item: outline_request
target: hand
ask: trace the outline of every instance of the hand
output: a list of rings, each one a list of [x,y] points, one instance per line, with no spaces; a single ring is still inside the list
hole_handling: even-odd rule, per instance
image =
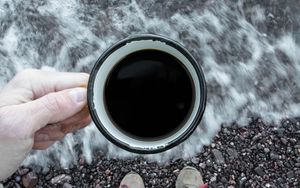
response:
[[[32,149],[45,149],[52,145],[55,141],[62,139],[67,134],[75,131],[88,125],[92,121],[86,107],[86,97],[87,91],[85,87],[88,81],[88,75],[84,73],[66,73],[50,71],[44,71],[29,69],[23,71],[15,76],[0,92],[0,181],[5,179],[13,173],[23,161]]]

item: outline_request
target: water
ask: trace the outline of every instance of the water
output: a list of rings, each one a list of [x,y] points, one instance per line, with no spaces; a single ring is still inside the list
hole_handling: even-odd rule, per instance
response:
[[[210,0],[188,1],[180,0],[176,1],[140,0],[102,1],[86,0],[52,1],[38,0],[24,1],[0,0],[0,86],[2,86],[19,71],[30,67],[48,69],[55,69],[61,71],[80,71],[89,72],[96,60],[104,50],[117,41],[131,34],[142,33],[154,33],[167,36],[182,43],[195,57],[203,69],[208,85],[208,102],[202,123],[188,140],[176,148],[161,154],[144,156],[150,160],[165,161],[173,158],[194,156],[205,145],[209,145],[214,137],[220,129],[221,125],[228,126],[234,123],[245,127],[253,117],[260,117],[267,123],[276,123],[285,118],[291,118],[300,115],[299,103],[300,99],[300,18],[299,1],[261,1],[257,0],[245,1],[224,1]],[[106,153],[108,157],[132,157],[133,155],[110,144],[97,130],[93,124],[73,135],[68,135],[63,141],[56,144],[45,152],[34,152],[26,159],[25,164],[39,164],[44,165],[51,164],[55,161],[64,168],[77,161],[78,154],[82,153],[88,162],[92,162],[92,151],[101,150]]]

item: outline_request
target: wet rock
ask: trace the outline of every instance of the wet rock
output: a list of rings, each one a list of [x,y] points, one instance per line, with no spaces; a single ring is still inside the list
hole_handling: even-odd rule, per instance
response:
[[[280,159],[280,156],[277,154],[273,152],[270,153],[270,157],[272,160],[276,160]]]
[[[15,178],[16,182],[20,182],[21,181],[21,177],[20,176],[16,176]]]
[[[217,164],[224,164],[225,162],[225,160],[221,152],[217,149],[213,149],[212,152],[215,160]]]
[[[271,152],[270,151],[270,149],[268,148],[264,148],[264,152],[267,153]]]
[[[293,171],[289,171],[287,174],[287,178],[291,178],[289,179],[294,178],[294,172]]]
[[[229,154],[229,159],[232,160],[236,158],[238,158],[238,152],[234,149],[228,148],[227,151],[228,156]]]
[[[108,168],[105,172],[106,175],[109,175],[111,172]]]
[[[31,188],[35,187],[38,182],[38,178],[36,174],[34,173],[36,172],[29,172],[29,173],[23,176],[22,179],[23,186],[26,188]]]
[[[84,165],[85,161],[86,160],[82,157],[80,157],[79,162],[80,165]]]
[[[260,166],[257,167],[253,170],[255,171],[257,175],[262,176],[265,174],[264,169]]]
[[[47,175],[50,170],[51,169],[47,166],[43,168],[42,173],[43,175]]]
[[[288,141],[286,140],[288,139],[282,138],[280,139],[283,144],[286,145],[287,145]]]
[[[64,183],[63,186],[63,188],[72,188],[73,186],[72,185],[68,183]]]
[[[244,185],[247,179],[246,177],[242,177],[239,182],[239,185],[242,186]]]
[[[18,172],[19,175],[22,176],[28,173],[29,171],[29,169],[27,168],[22,168],[24,169],[19,169]]]
[[[200,160],[198,159],[200,158],[194,157],[193,157],[191,161],[193,162],[191,163],[198,164]]]
[[[206,166],[205,163],[200,163],[199,166],[200,168],[205,169]]]
[[[60,184],[64,183],[68,182],[67,183],[71,181],[72,177],[71,179],[71,176],[63,174],[62,174],[60,175],[59,175],[51,179],[51,184]]]

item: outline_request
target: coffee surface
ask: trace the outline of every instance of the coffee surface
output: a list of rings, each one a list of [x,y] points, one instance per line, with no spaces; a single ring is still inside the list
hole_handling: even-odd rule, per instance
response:
[[[143,50],[131,54],[122,59],[114,68],[107,79],[105,89],[105,95],[106,108],[113,121],[120,130],[125,133],[138,138],[159,138],[170,134],[179,129],[188,117],[192,106],[193,98],[193,85],[190,77],[183,65],[173,56],[161,51],[155,50]]]

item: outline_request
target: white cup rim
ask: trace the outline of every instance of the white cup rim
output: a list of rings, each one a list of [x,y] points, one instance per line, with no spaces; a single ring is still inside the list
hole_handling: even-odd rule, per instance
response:
[[[116,145],[126,150],[137,153],[145,154],[162,152],[175,146],[182,142],[189,137],[196,128],[202,117],[205,109],[206,99],[206,85],[203,73],[197,62],[187,50],[177,42],[162,36],[146,34],[129,37],[117,43],[104,52],[95,65],[90,75],[88,87],[88,105],[93,120],[96,126],[107,139]],[[161,140],[152,141],[146,140],[139,140],[131,137],[119,131],[110,119],[104,104],[105,104],[103,93],[98,91],[104,91],[104,85],[109,74],[116,64],[119,63],[120,59],[134,52],[150,48],[159,50],[170,54],[177,58],[187,69],[191,75],[192,81],[195,87],[194,90],[195,97],[194,102],[194,106],[191,112],[190,116],[185,125],[173,134]],[[97,88],[93,87],[97,84]]]

